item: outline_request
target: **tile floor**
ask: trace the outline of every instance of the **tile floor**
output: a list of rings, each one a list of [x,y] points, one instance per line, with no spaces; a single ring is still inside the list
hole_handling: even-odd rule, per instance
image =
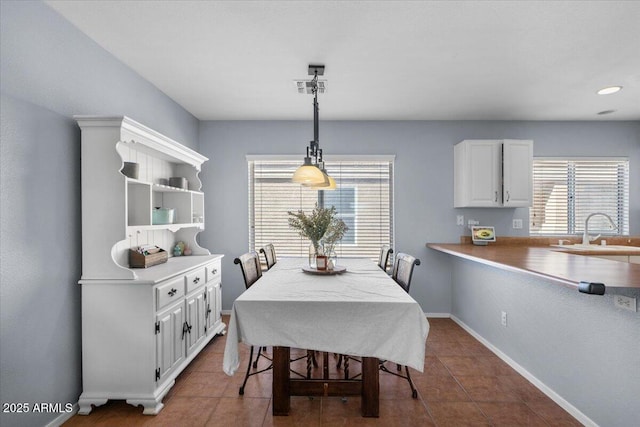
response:
[[[237,395],[244,376],[239,372],[231,378],[222,372],[225,337],[216,337],[178,378],[175,385],[164,400],[165,406],[158,416],[143,416],[141,408],[132,407],[121,401],[110,401],[105,405],[95,408],[89,416],[74,415],[64,426],[347,426],[581,426],[577,421],[450,319],[431,318],[426,351],[424,372],[410,371],[418,392],[418,399],[412,399],[407,381],[380,371],[380,417],[376,419],[360,417],[360,397],[348,397],[345,403],[339,398],[324,398],[292,397],[290,416],[274,418],[271,414],[271,371],[249,378],[244,396]],[[351,372],[358,372],[358,363],[351,362]],[[331,363],[333,376],[342,375],[335,368],[335,363]],[[248,357],[248,349],[243,351],[244,358]],[[241,370],[246,366],[243,360]]]

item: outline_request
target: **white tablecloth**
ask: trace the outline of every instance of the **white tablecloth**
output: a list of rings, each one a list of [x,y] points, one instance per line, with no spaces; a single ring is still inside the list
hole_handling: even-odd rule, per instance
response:
[[[339,275],[323,276],[304,273],[301,268],[307,259],[281,259],[252,286],[236,299],[230,316],[223,365],[224,372],[232,376],[239,366],[238,342],[256,346],[281,346],[317,350],[357,356],[375,357],[404,365],[423,371],[425,347],[429,326],[423,311],[417,302],[398,285],[372,261],[367,259],[340,259],[338,264],[346,266],[348,271]]]

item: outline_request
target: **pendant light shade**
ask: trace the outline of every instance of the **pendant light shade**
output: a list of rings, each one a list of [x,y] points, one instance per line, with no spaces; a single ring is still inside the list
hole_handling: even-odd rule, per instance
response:
[[[328,175],[323,166],[321,171],[324,176],[323,182],[311,183],[303,183],[304,186],[320,190],[336,190],[336,183],[335,179]],[[298,169],[299,171],[302,167]]]
[[[306,164],[306,162],[296,170],[292,178],[292,181],[298,183],[309,186],[314,185],[325,185],[325,181],[327,181],[326,176],[317,166],[310,164]]]
[[[324,65],[309,65],[309,74],[314,76],[313,80],[308,83],[314,96],[314,138],[309,144],[306,150],[306,156],[304,159],[304,164],[297,169],[292,177],[292,182],[300,183],[305,186],[317,189],[336,189],[336,181],[328,175],[325,169],[322,154],[322,149],[319,148],[319,118],[317,97],[318,89],[318,76],[324,74]]]
[[[317,189],[328,190],[334,190],[337,188],[335,179],[328,175],[324,175],[326,176],[328,180],[328,186],[326,182],[324,182],[321,184],[302,184],[306,186]]]

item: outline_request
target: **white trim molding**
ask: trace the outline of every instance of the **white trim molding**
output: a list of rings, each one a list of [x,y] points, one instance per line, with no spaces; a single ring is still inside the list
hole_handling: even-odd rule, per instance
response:
[[[79,407],[78,402],[74,403],[71,412],[65,412],[61,413],[49,423],[44,426],[46,427],[58,427],[62,425],[73,417],[79,411]]]

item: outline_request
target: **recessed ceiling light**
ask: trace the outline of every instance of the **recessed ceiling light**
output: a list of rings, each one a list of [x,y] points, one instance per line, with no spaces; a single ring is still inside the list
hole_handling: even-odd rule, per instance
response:
[[[621,90],[622,88],[622,86],[609,86],[611,87],[606,87],[601,89],[597,91],[597,94],[602,95],[606,95],[615,93]]]
[[[616,112],[616,110],[606,110],[596,113],[599,115],[603,115],[610,114]]]

